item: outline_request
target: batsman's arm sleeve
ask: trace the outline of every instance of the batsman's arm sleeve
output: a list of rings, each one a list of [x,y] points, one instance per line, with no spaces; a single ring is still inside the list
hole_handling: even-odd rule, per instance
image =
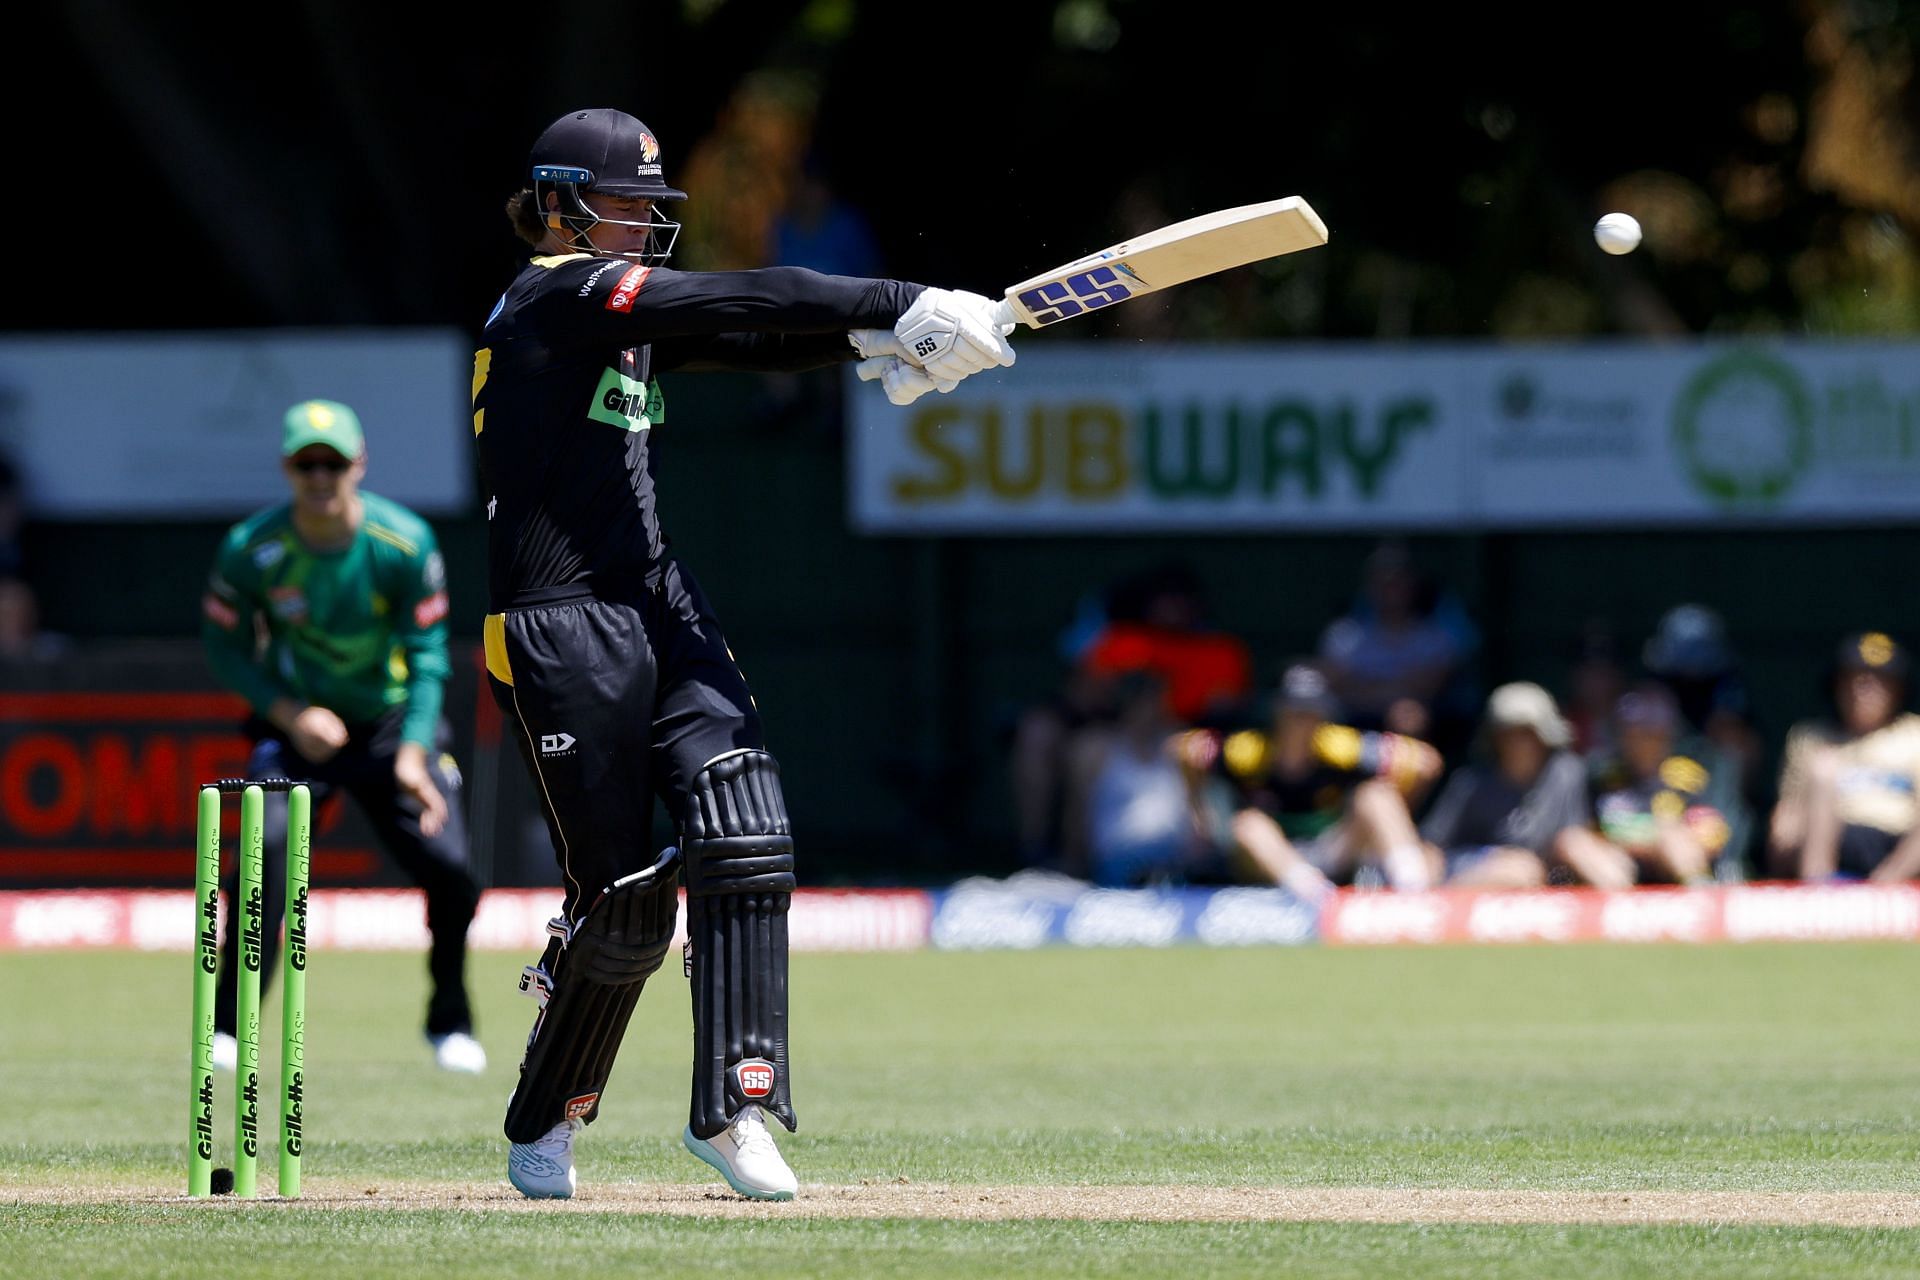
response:
[[[537,292],[523,304],[549,345],[638,345],[678,337],[700,337],[731,333],[841,334],[852,328],[891,327],[924,287],[894,280],[830,276],[802,268],[780,267],[731,272],[682,272],[660,267],[624,266],[604,259],[581,258],[564,263],[540,277]]]
[[[793,372],[826,367],[854,360],[859,356],[842,331],[816,334],[728,333],[701,337],[682,337],[662,340],[652,345],[653,368],[657,371],[707,371],[730,370],[770,372]]]
[[[296,696],[257,659],[256,620],[262,613],[261,602],[252,585],[252,567],[248,561],[241,528],[229,533],[217,556],[202,599],[202,640],[210,666],[217,681],[242,696],[254,710],[264,717],[277,699]]]
[[[398,597],[411,603],[396,617],[396,635],[407,663],[406,710],[402,724],[402,740],[433,749],[444,700],[444,686],[452,671],[448,650],[446,620],[449,610],[442,559],[430,529],[422,521],[418,554],[405,561],[406,591]]]

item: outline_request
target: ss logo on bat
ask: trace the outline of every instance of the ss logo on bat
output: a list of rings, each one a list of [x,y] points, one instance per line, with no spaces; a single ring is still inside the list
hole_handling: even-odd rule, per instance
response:
[[[1036,324],[1045,325],[1125,300],[1133,295],[1112,266],[1102,266],[1056,281],[1050,281],[1018,294],[1019,300],[1033,313]]]

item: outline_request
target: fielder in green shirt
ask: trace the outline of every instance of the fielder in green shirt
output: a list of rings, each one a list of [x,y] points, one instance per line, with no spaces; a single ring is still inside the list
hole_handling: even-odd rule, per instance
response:
[[[441,710],[448,672],[444,568],[431,528],[408,508],[358,488],[367,467],[363,432],[351,408],[316,399],[293,406],[285,416],[281,454],[292,501],[263,510],[231,528],[220,548],[203,602],[203,640],[217,679],[246,698],[253,712],[245,728],[253,742],[247,776],[307,779],[317,804],[338,788],[353,796],[396,861],[426,893],[432,987],[425,1029],[441,1066],[472,1073],[485,1069],[485,1052],[474,1038],[464,978],[466,935],[479,898],[457,795],[460,782]],[[235,912],[229,913],[216,1010],[216,1061],[230,1068],[235,1054]],[[283,898],[276,861],[268,858],[265,899],[269,909],[262,972],[270,975]],[[268,803],[266,848],[284,843],[285,804]]]

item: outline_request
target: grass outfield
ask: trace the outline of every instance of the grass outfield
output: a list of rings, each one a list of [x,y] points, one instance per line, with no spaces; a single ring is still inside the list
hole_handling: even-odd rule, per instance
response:
[[[1561,1206],[1588,1192],[1873,1193],[1909,1207],[1920,1194],[1920,947],[1811,946],[1255,950],[796,957],[796,1098],[804,1129],[782,1143],[804,1186],[967,1185],[985,1202],[994,1188],[1154,1184],[1152,1216],[1179,1216],[1185,1188],[1418,1188],[1534,1192]],[[1080,1221],[1063,1193],[1059,1217],[980,1221],[918,1207],[935,1216],[782,1217],[779,1208],[712,1201],[654,1212],[637,1198],[653,1185],[720,1188],[679,1146],[688,1074],[686,988],[671,967],[643,1001],[599,1121],[578,1148],[584,1196],[563,1212],[525,1211],[504,1196],[500,1115],[532,1006],[511,993],[520,957],[477,955],[472,976],[492,1069],[479,1079],[438,1074],[417,1031],[423,963],[411,955],[318,954],[311,972],[307,1178],[332,1205],[173,1204],[184,1177],[188,956],[66,952],[0,956],[0,1275],[150,1275],[255,1269],[362,1277],[416,1273],[427,1257],[462,1277],[676,1261],[798,1274],[1037,1275],[1223,1274],[1714,1275],[1920,1274],[1920,1231],[1768,1225],[1278,1221]],[[440,1201],[405,1202],[415,1185],[441,1188]],[[471,1187],[472,1201],[447,1208],[445,1187]],[[380,1193],[367,1208],[345,1202],[346,1191]],[[220,1117],[230,1125],[230,1078],[222,1078]]]

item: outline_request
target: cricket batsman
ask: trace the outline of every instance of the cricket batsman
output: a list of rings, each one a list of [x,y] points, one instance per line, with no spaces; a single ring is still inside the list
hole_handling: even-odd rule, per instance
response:
[[[451,732],[440,711],[449,670],[445,620],[448,609],[442,560],[431,527],[405,507],[358,488],[367,467],[362,425],[347,405],[314,399],[291,407],[284,417],[281,456],[292,498],[234,525],[221,545],[203,600],[202,638],[216,678],[246,699],[253,711],[244,729],[252,741],[248,777],[308,779],[316,805],[342,789],[358,803],[387,851],[426,895],[431,993],[424,1030],[442,1069],[472,1073],[485,1070],[485,1051],[474,1038],[464,978],[467,933],[478,899],[457,792],[461,779],[447,747]],[[215,1061],[231,1070],[237,1053],[235,963],[238,911],[228,911],[216,1006]],[[270,857],[266,860],[263,976],[269,974],[284,907],[283,866]],[[286,805],[268,800],[264,847],[276,849],[285,842]]]
[[[490,682],[537,784],[562,878],[565,899],[542,960],[524,972],[520,986],[541,1003],[506,1117],[510,1180],[531,1199],[574,1194],[573,1138],[593,1118],[642,984],[662,966],[675,929],[678,879],[688,895],[694,1063],[686,1146],[749,1198],[790,1200],[798,1183],[774,1143],[763,1115],[795,1128],[788,1075],[787,918],[796,860],[775,758],[768,753],[756,707],[702,590],[669,550],[658,511],[658,445],[668,417],[660,377],[677,370],[801,370],[861,358],[881,362],[883,389],[898,404],[1015,358],[985,297],[893,281],[828,276],[797,268],[695,274],[665,267],[680,225],[661,215],[686,195],[665,183],[659,141],[637,118],[614,109],[571,111],[535,141],[524,186],[506,205],[515,232],[536,251],[488,315],[474,369],[474,426],[488,513],[490,609],[483,631]],[[647,849],[655,795],[666,804],[680,843],[656,859]]]

